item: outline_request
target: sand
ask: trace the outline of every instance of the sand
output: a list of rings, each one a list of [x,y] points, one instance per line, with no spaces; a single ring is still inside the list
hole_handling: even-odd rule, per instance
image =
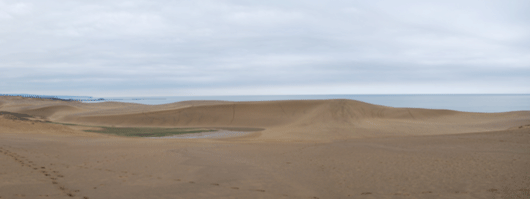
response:
[[[470,113],[454,111],[387,107],[350,100],[314,100],[251,102],[194,101],[152,106],[117,102],[93,103],[66,102],[16,97],[0,97],[0,111],[20,113],[19,117],[7,115],[0,116],[0,198],[243,198],[530,198],[530,111],[499,113]],[[164,127],[206,127],[225,128],[225,133],[245,132],[240,129],[265,129],[234,136],[208,136],[189,139],[160,139],[121,137],[81,131],[86,127],[61,125],[41,122],[48,121],[89,125]]]

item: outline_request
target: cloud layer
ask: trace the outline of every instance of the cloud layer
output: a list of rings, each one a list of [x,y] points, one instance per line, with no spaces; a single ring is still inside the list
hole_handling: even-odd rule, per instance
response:
[[[289,94],[369,94],[410,93],[530,93],[530,2],[525,0],[517,1],[317,1],[229,1],[225,0],[165,1],[130,0],[124,1],[21,1],[0,0],[0,93],[18,93],[119,96],[226,95]]]

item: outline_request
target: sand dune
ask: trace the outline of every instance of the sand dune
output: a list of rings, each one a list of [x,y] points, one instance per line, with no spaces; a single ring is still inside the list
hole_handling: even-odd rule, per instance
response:
[[[137,104],[109,102],[96,104],[7,97],[0,97],[0,111],[23,113],[55,121],[99,125],[177,127],[252,127],[266,130],[238,137],[199,139],[156,139],[121,137],[84,132],[77,127],[22,119],[17,114],[0,116],[0,198],[80,198],[84,199],[107,198],[370,198],[530,198],[530,111],[499,113],[470,113],[454,111],[387,107],[350,100],[313,100],[254,102],[193,101],[153,106]]]
[[[94,125],[168,127],[252,127],[265,129],[257,140],[314,141],[328,141],[355,138],[397,136],[449,134],[504,130],[530,123],[530,112],[526,111],[502,113],[473,113],[444,110],[387,107],[351,100],[304,100],[282,101],[247,102],[205,101],[189,101],[155,106],[129,103],[110,102],[96,103],[62,102],[45,100],[23,99],[15,103],[8,103],[14,101],[4,100],[3,110],[29,114],[60,122]]]
[[[230,103],[231,102],[215,101],[185,101],[183,102],[179,102],[167,104],[159,105],[147,105],[131,103],[109,102],[98,103],[92,104],[83,104],[83,108],[92,110],[79,113],[72,115],[74,116],[97,116],[118,115],[140,113],[158,111],[162,111],[182,108],[195,106],[202,105],[209,105]]]
[[[352,138],[411,135],[428,135],[503,130],[516,126],[530,123],[530,112],[490,113],[470,113],[447,110],[439,110],[385,107],[352,100],[299,100],[297,101],[241,102],[222,102],[218,104],[189,104],[169,107],[165,110],[150,111],[145,106],[142,113],[123,113],[114,108],[110,115],[71,115],[60,120],[62,122],[80,123],[94,125],[141,126],[192,127],[253,127],[266,129],[262,134],[261,139],[268,140],[331,140]]]
[[[69,114],[82,111],[84,110],[76,107],[65,105],[54,105],[52,106],[47,106],[40,108],[28,109],[20,111],[19,112],[39,117],[45,119],[52,119],[53,116]]]
[[[109,137],[78,132],[61,125],[8,120],[0,118],[0,197],[7,198],[200,198],[507,198],[524,198],[529,196],[530,187],[529,164],[530,131],[523,129],[497,132],[450,135],[374,138],[356,139],[327,143],[248,143],[237,141],[152,140],[146,139]]]
[[[110,123],[122,125],[159,126],[199,126],[203,125],[226,126],[241,126],[262,127],[275,126],[292,122],[302,116],[303,114],[312,110],[322,103],[318,101],[305,101],[301,102],[261,102],[235,103],[208,105],[187,106],[171,110],[155,111],[131,114],[120,114],[104,116],[88,116],[84,117],[70,118],[71,121],[84,122],[89,122],[99,124]]]

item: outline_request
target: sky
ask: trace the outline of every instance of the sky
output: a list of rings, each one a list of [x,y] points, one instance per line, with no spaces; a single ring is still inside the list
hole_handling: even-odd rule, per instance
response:
[[[231,0],[196,0],[190,1],[168,0],[93,0],[89,1],[67,0],[0,0],[0,93],[26,93],[46,95],[75,95],[107,97],[128,96],[198,96],[231,95],[364,94],[439,94],[530,93],[530,0],[495,1],[483,0],[450,0],[438,1],[418,0],[323,1],[307,0],[281,0],[253,1]]]

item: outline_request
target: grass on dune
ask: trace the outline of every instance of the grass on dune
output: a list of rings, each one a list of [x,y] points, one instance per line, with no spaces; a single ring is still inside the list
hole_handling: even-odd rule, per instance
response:
[[[99,127],[103,130],[83,130],[86,132],[91,132],[107,134],[111,134],[120,136],[137,137],[161,137],[182,134],[194,133],[207,132],[211,132],[216,130],[205,129],[191,128],[160,128],[138,127]]]
[[[216,130],[200,128],[166,128],[144,127],[118,127],[96,126],[91,126],[75,124],[66,123],[48,122],[49,123],[65,125],[72,126],[76,126],[97,127],[102,129],[100,130],[83,130],[86,132],[90,132],[108,134],[131,137],[161,137],[175,135],[192,133],[211,132]]]

